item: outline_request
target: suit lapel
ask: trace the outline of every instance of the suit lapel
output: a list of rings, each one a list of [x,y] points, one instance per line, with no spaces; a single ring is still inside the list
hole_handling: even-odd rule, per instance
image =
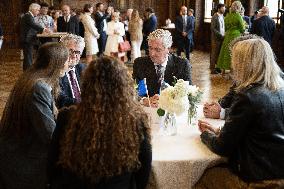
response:
[[[173,80],[174,72],[173,73],[174,69],[174,64],[172,55],[169,55],[167,65],[165,70],[164,79],[166,82],[172,81]],[[171,85],[173,84],[171,83],[167,83]]]

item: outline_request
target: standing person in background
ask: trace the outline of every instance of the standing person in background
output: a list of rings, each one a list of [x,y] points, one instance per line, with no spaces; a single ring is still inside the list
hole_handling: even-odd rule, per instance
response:
[[[145,14],[145,19],[143,23],[143,31],[142,29],[143,35],[143,42],[142,49],[144,49],[147,55],[149,54],[147,38],[151,32],[153,32],[157,27],[157,18],[155,14],[154,9],[150,8],[147,8]]]
[[[51,16],[48,15],[49,5],[47,3],[43,2],[44,3],[40,3],[41,8],[40,9],[40,13],[39,15],[35,17],[35,22],[42,26],[43,28],[47,28],[51,31],[53,32],[54,30],[54,22]]]
[[[129,41],[131,46],[132,46],[131,41],[131,39],[129,29],[129,25],[131,18],[131,14],[132,16],[133,9],[127,9],[126,16],[126,18],[123,23],[124,23],[125,28],[125,32],[126,36],[125,34],[126,40],[128,40]],[[131,51],[127,51],[127,57],[128,61],[134,62],[133,61],[132,59],[131,61],[131,56],[132,52]],[[142,21],[142,25],[143,25],[143,21],[141,20]],[[142,33],[142,29],[141,27],[141,31]],[[140,51],[140,46],[139,49]]]
[[[114,12],[112,15],[112,21],[110,22],[108,22],[107,29],[107,36],[108,34],[106,46],[104,54],[108,56],[113,56],[117,53],[119,52],[118,49],[119,43],[122,42],[123,42],[123,37],[125,34],[124,26],[122,22],[119,21],[119,12]]]
[[[0,51],[3,43],[4,34],[3,36],[3,30],[0,22]]]
[[[224,74],[226,69],[227,70],[231,70],[231,55],[229,47],[229,45],[231,41],[238,37],[245,31],[245,27],[243,19],[241,15],[240,14],[242,7],[243,7],[240,1],[234,1],[231,6],[230,11],[226,16],[224,20],[225,24],[225,35],[220,52],[217,63],[217,68],[221,69]]]
[[[113,13],[114,11],[115,13],[114,7],[110,6],[108,6],[106,10],[106,13],[105,13],[107,16],[106,21],[109,22],[111,21],[111,17]]]
[[[253,24],[251,33],[263,37],[271,46],[273,37],[276,27],[274,20],[269,16],[269,9],[267,6],[263,6],[265,7],[262,7],[259,18],[255,20]]]
[[[220,70],[217,70],[215,67],[217,63],[218,58],[223,40],[224,39],[225,31],[224,14],[226,9],[224,4],[218,4],[217,7],[217,12],[212,16],[211,23],[211,44],[210,63],[210,68],[211,74],[215,74],[219,73]]]
[[[39,48],[36,61],[32,66],[21,75],[10,94],[9,98],[6,104],[0,124],[0,188],[3,189],[46,189],[47,180],[46,173],[47,155],[52,135],[56,125],[55,120],[57,114],[57,110],[55,106],[55,100],[60,90],[58,80],[64,75],[68,68],[67,60],[69,54],[67,48],[58,43],[46,43]]]
[[[192,22],[193,30],[190,31],[190,52],[192,52],[194,47],[194,36],[195,22],[194,11],[193,9],[189,9],[188,11],[188,15],[191,20],[192,18]]]
[[[52,33],[54,30],[54,22],[51,16],[48,15],[49,5],[47,3],[43,2],[44,3],[40,3],[41,8],[40,9],[40,13],[39,15],[35,17],[35,22],[40,25],[44,28],[48,28]],[[40,40],[41,44],[43,44],[47,42],[51,42],[52,40],[52,38],[39,38],[39,42]]]
[[[60,11],[58,10],[54,10],[51,14],[51,15],[53,19],[53,27],[54,25],[53,29],[55,29],[52,31],[57,32],[57,21],[60,16]]]
[[[72,16],[70,12],[70,7],[67,5],[63,5],[62,8],[62,16],[58,18],[57,25],[57,31],[60,32],[64,32],[71,33],[77,35],[79,35],[79,21],[77,17],[76,16]]]
[[[24,71],[30,67],[32,65],[33,61],[33,50],[35,44],[36,46],[38,42],[36,36],[38,32],[42,33],[43,32],[49,32],[51,31],[47,28],[41,26],[35,22],[34,17],[35,17],[39,14],[40,6],[40,5],[36,3],[32,3],[29,7],[29,12],[25,13],[22,17],[20,23],[20,38],[24,56],[23,65],[23,69]]]
[[[95,17],[96,28],[98,29],[98,33],[100,34],[100,38],[98,39],[98,43],[99,51],[98,56],[102,55],[104,53],[107,39],[107,33],[106,35],[107,27],[107,23],[106,19],[108,15],[103,12],[105,12],[105,8],[103,3],[97,3],[96,6],[97,12],[96,12],[94,17]]]
[[[251,22],[251,21],[249,16],[245,16],[244,12],[245,14],[245,10],[246,9],[242,8],[240,14],[242,17],[245,23],[245,26],[246,32],[250,32],[251,30],[251,25],[252,27]]]
[[[194,28],[193,20],[187,15],[187,8],[186,6],[182,6],[180,9],[180,15],[176,18],[175,23],[175,28],[177,48],[177,55],[180,56],[182,51],[185,51],[186,58],[189,60],[190,60],[190,42],[192,39],[192,35]]]
[[[96,27],[95,26],[95,22],[91,17],[92,12],[93,14],[93,6],[90,4],[85,4],[84,7],[84,14],[81,15],[81,20],[83,24],[84,28],[84,38],[86,46],[86,59],[87,63],[90,63],[92,60],[93,55],[96,55],[99,51],[98,44],[97,40],[100,36]]]
[[[128,28],[129,30],[130,37],[131,41],[131,48],[132,46],[131,52],[132,56],[131,60],[132,64],[136,58],[141,57],[141,50],[140,50],[143,38],[142,30],[143,24],[143,22],[139,15],[139,14],[138,10],[134,9],[132,13]]]

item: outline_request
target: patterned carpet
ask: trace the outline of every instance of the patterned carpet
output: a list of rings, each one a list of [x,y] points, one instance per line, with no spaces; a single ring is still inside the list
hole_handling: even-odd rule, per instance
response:
[[[231,85],[231,81],[227,77],[223,77],[220,75],[210,75],[209,69],[209,53],[198,51],[194,51],[191,55],[192,73],[192,77],[193,83],[201,88],[204,92],[202,102],[216,100],[220,98],[225,95]],[[11,90],[22,72],[22,62],[20,59],[20,51],[16,49],[2,49],[0,52],[0,116],[1,118],[6,103]],[[131,72],[131,65],[128,66]]]

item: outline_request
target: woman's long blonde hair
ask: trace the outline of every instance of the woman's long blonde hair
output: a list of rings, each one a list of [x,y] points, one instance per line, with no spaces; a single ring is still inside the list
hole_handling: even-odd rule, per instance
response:
[[[232,13],[241,13],[241,12],[243,8],[242,3],[239,1],[234,1],[231,6],[230,9]]]
[[[134,98],[134,84],[125,66],[117,60],[109,57],[100,57],[90,63],[84,74],[81,94],[82,100],[73,116],[63,139],[60,146],[59,165],[94,183],[98,183],[102,179],[111,177],[136,170],[140,165],[138,157],[141,142],[145,137],[150,138],[148,120],[147,114],[144,113],[141,106]]]
[[[244,88],[252,84],[257,83],[261,84],[270,90],[273,91],[277,90],[283,87],[284,82],[282,78],[281,79],[282,72],[275,60],[274,54],[269,44],[263,39],[259,38],[257,39],[250,39],[237,42],[233,45],[232,50],[232,66],[233,70],[234,78],[237,84],[236,90],[239,91]]]

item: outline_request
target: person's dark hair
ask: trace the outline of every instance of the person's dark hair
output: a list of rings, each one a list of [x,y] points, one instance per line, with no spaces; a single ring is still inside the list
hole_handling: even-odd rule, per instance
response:
[[[217,12],[220,8],[225,7],[225,4],[223,4],[219,3],[217,6]]]
[[[149,9],[148,7],[145,11],[150,13],[154,13],[154,9],[149,7]]]
[[[86,12],[91,12],[89,10],[92,6],[92,4],[85,4],[84,7],[83,11]]]
[[[62,45],[61,43],[47,43],[41,46],[38,51],[36,60],[30,69],[26,70],[21,76],[16,83],[10,95],[5,107],[0,125],[0,136],[11,137],[9,136],[18,137],[25,136],[29,131],[30,125],[25,121],[27,112],[25,112],[24,108],[27,102],[26,100],[28,96],[33,89],[35,82],[42,81],[48,84],[52,89],[53,97],[56,98],[56,96],[59,92],[59,79],[60,75],[69,56],[69,52],[67,48]]]
[[[44,7],[49,7],[49,4],[45,2],[43,2],[39,4],[41,5],[39,6]]]
[[[101,179],[111,177],[136,170],[141,166],[138,157],[140,145],[146,134],[150,138],[150,132],[147,114],[143,110],[140,104],[134,98],[135,93],[134,82],[129,74],[127,69],[123,63],[116,59],[107,56],[103,56],[91,62],[85,72],[83,79],[81,94],[82,101],[77,106],[77,108],[68,126],[60,145],[60,151],[58,164],[67,169],[77,174],[82,178],[86,178],[93,183],[98,183]]]
[[[100,5],[104,4],[100,2],[96,4],[96,8],[97,10],[100,6]]]

